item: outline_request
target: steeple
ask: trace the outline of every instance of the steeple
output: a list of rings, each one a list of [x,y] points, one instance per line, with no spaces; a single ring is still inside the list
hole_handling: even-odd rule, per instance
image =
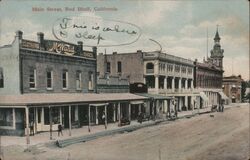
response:
[[[220,37],[218,31],[218,24],[217,27],[216,34],[214,40],[216,42],[220,42]]]
[[[223,68],[223,59],[224,55],[223,57],[224,50],[222,48],[221,50],[220,39],[221,39],[219,35],[218,26],[217,24],[217,26],[216,33],[214,39],[214,45],[212,50],[210,51],[211,55],[210,57],[212,61],[212,63],[221,68]]]

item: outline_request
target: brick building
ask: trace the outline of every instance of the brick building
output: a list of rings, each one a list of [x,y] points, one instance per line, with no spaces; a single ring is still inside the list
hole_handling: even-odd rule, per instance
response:
[[[229,102],[234,103],[240,103],[241,101],[241,87],[243,79],[242,79],[240,75],[239,76],[231,75],[233,76],[223,77],[223,86],[222,84],[223,91],[226,95],[227,96],[229,97]]]
[[[14,135],[24,135],[29,136],[31,129],[31,125],[35,133],[42,131],[48,131],[57,130],[59,124],[62,124],[66,129],[68,127],[71,135],[71,128],[87,125],[90,130],[90,125],[97,125],[101,123],[112,123],[117,122],[121,124],[122,119],[131,119],[131,107],[147,108],[145,104],[148,98],[128,93],[112,94],[97,94],[97,75],[96,54],[97,50],[94,46],[91,51],[83,50],[82,42],[75,44],[67,43],[59,41],[45,39],[43,33],[37,33],[38,41],[34,41],[23,39],[21,31],[17,31],[15,38],[12,44],[0,47],[0,134]],[[105,114],[105,120],[101,117]],[[128,90],[128,84],[126,89]]]

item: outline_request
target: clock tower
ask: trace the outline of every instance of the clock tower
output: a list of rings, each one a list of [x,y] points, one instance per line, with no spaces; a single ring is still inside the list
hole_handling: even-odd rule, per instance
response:
[[[223,60],[224,54],[223,56],[224,51],[225,50],[221,49],[220,40],[221,39],[218,32],[218,24],[217,27],[216,33],[214,39],[214,44],[213,48],[210,52],[211,54],[210,58],[213,64],[217,65],[216,66],[221,68],[222,70],[223,68]]]

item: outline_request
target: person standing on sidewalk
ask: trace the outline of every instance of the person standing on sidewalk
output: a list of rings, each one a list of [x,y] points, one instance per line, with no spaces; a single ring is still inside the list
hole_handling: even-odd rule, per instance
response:
[[[60,135],[60,133],[62,137],[63,135],[62,130],[63,128],[61,124],[59,124],[58,127],[58,138]]]

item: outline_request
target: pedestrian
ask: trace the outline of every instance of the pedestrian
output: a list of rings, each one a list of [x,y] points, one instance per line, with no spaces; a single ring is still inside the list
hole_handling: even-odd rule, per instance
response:
[[[62,137],[63,135],[62,128],[63,130],[63,128],[61,124],[59,124],[58,127],[58,138],[60,135],[60,133]]]
[[[104,122],[105,130],[107,128],[106,123],[106,116],[104,111],[102,115],[102,121]]]
[[[30,134],[34,136],[34,124],[33,119],[30,123]]]

